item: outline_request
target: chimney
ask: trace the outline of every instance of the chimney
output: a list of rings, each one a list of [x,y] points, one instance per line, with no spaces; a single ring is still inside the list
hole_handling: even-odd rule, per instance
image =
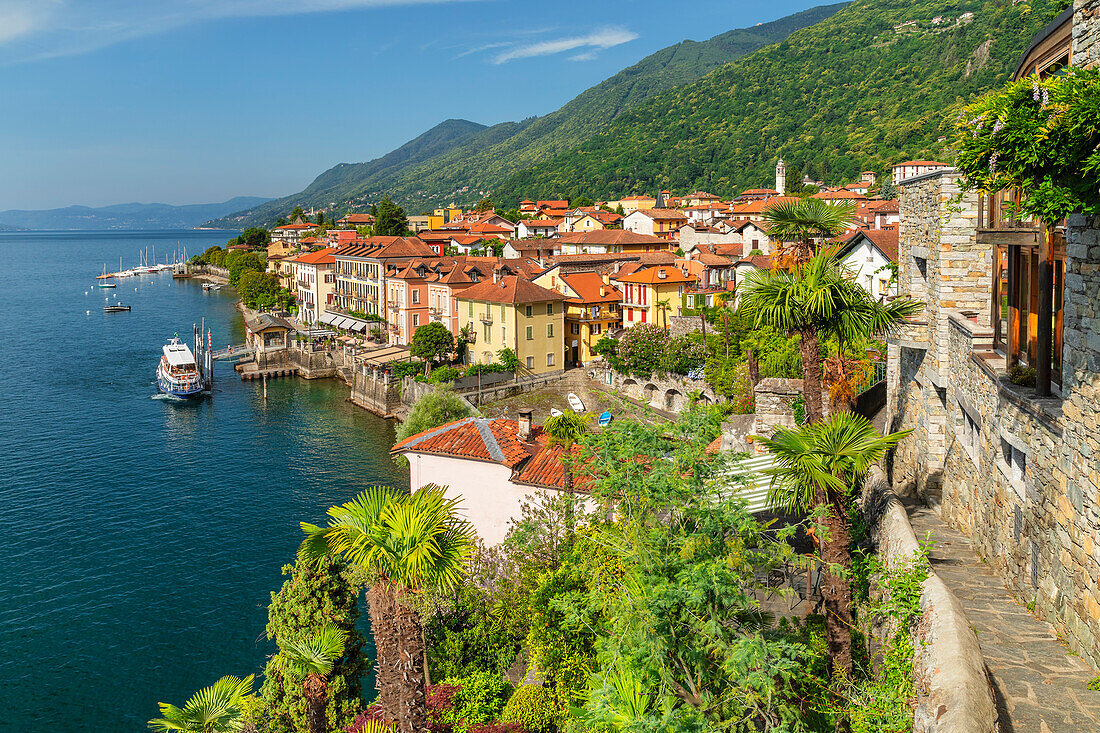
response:
[[[496,283],[500,281],[500,273],[499,268],[494,268],[493,271],[493,282]]]
[[[610,281],[609,275],[605,274],[601,275],[602,280],[605,285],[609,285],[609,279]]]
[[[657,278],[661,279],[667,279],[667,271],[663,268],[662,268],[658,270]]]
[[[600,296],[601,298],[606,296],[606,288],[602,286],[600,288]]]
[[[533,411],[528,408],[523,408],[518,411],[518,436],[520,440],[527,441],[530,439],[532,419]]]

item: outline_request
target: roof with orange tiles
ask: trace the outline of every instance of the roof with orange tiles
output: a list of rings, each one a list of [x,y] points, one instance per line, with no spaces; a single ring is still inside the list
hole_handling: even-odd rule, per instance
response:
[[[534,439],[538,446],[538,450],[529,460],[514,470],[511,479],[514,483],[550,488],[564,488],[565,471],[562,456],[566,449],[559,446],[549,446],[547,437],[537,428],[533,428],[537,432]],[[592,480],[588,472],[579,467],[574,469],[573,490],[587,492]],[[574,446],[571,450],[575,458],[579,458],[582,452],[581,446]]]
[[[598,273],[589,272],[562,275],[561,279],[577,294],[578,298],[572,300],[595,303],[600,302],[616,302],[621,299],[622,295],[620,291],[612,285],[606,284]]]
[[[655,209],[641,209],[634,213],[656,220],[686,220],[686,216],[682,211],[673,209]]]
[[[904,166],[940,166],[947,167],[946,163],[936,161],[918,160],[910,160],[912,161],[907,161],[893,165],[892,168],[896,168]]]
[[[364,213],[358,213],[356,214],[348,214],[338,220],[338,222],[342,222],[352,224],[368,224],[373,222],[374,218],[372,215]]]
[[[286,231],[303,230],[313,229],[318,226],[315,224],[288,224],[274,227],[274,230],[282,230]]]
[[[537,447],[518,438],[518,426],[515,420],[477,418],[469,417],[417,434],[399,442],[391,449],[391,453],[402,453],[407,452],[435,454],[480,461],[498,463],[511,468],[530,457]]]
[[[769,199],[752,201],[733,206],[731,211],[735,214],[758,214],[775,205],[787,202],[794,202],[799,201],[797,197],[776,196]]]
[[[564,209],[569,207],[569,200],[541,200],[537,202],[538,208]]]
[[[292,260],[297,263],[319,265],[334,264],[335,260],[334,255],[334,250],[328,248],[303,254]]]
[[[620,282],[640,284],[659,284],[693,282],[694,278],[685,275],[679,268],[672,266],[649,266],[624,276],[617,277]]]
[[[774,189],[766,188],[758,188],[754,189],[750,189],[743,191],[741,195],[747,195],[751,194],[756,195],[763,194],[778,195],[779,191]]]
[[[650,244],[668,247],[667,240],[652,236],[619,229],[608,230],[608,229],[591,231],[567,233],[560,235],[556,241],[560,243],[577,244],[631,245],[638,244]]]
[[[854,246],[862,238],[866,238],[886,257],[892,262],[897,262],[899,250],[899,233],[897,229],[884,229],[882,230],[859,230],[850,235],[843,241],[842,252],[846,252]]]
[[[528,229],[537,228],[557,228],[563,220],[559,218],[558,219],[534,220],[528,220],[521,223]]]
[[[811,195],[811,198],[827,200],[838,200],[842,199],[851,200],[865,200],[867,197],[853,191],[843,190],[828,192],[821,192]]]
[[[647,201],[651,200],[653,201],[657,200],[654,197],[646,195],[635,195],[633,196],[626,197],[620,200],[623,201]]]
[[[510,304],[534,303],[566,300],[565,296],[556,291],[544,288],[522,277],[512,275],[500,278],[498,282],[486,280],[472,286],[463,292],[459,297],[465,300]]]
[[[372,237],[367,239],[356,240],[352,243],[342,247],[335,252],[336,257],[345,257],[368,258],[374,259],[393,257],[429,257],[435,255],[437,251],[417,237]]]
[[[694,260],[711,267],[726,267],[731,266],[735,263],[730,258],[720,255],[707,252],[703,252],[694,257]]]
[[[773,263],[771,255],[752,255],[739,260],[736,264],[737,266],[746,265],[750,265],[758,269],[771,269]]]

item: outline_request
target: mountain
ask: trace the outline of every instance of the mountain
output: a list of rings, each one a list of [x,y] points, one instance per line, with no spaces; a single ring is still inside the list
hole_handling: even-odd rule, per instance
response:
[[[187,229],[196,227],[214,218],[268,201],[269,199],[257,197],[236,197],[221,203],[176,206],[157,203],[150,204],[130,203],[99,207],[74,206],[44,210],[9,210],[0,212],[0,230],[141,229]]]
[[[472,203],[503,178],[580,144],[610,125],[616,118],[664,91],[694,81],[721,66],[831,16],[848,3],[819,6],[769,23],[723,33],[703,42],[684,41],[654,53],[581,94],[552,114],[488,127],[464,120],[448,120],[385,156],[367,163],[341,164],[322,173],[303,191],[211,223],[224,226],[270,224],[296,205],[326,207],[335,205],[338,213],[379,200],[385,193],[415,212],[453,201]]]
[[[582,194],[603,199],[662,189],[683,192],[702,189],[725,196],[748,187],[773,184],[777,157],[820,180],[836,183],[855,179],[863,169],[887,173],[891,164],[909,158],[951,158],[947,145],[957,110],[971,98],[1008,80],[1033,34],[1067,5],[1066,1],[1039,0],[1016,4],[999,0],[858,0],[818,24],[795,32],[781,42],[741,58],[692,83],[665,92],[619,116],[609,127],[583,144],[504,179],[493,191],[494,201],[506,207],[525,198],[561,198]]]

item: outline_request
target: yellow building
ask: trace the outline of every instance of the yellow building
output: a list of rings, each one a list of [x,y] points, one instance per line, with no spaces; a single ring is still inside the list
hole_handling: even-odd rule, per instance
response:
[[[461,208],[448,207],[434,209],[433,214],[428,217],[428,225],[425,229],[437,230],[454,220],[462,216],[464,212]]]
[[[656,206],[656,199],[647,195],[638,195],[624,198],[617,202],[607,202],[611,209],[618,209],[613,204],[621,205],[623,210],[623,215],[626,216],[638,210],[651,209]]]
[[[662,326],[667,325],[669,317],[681,316],[684,288],[695,284],[695,279],[675,266],[652,266],[643,268],[615,278],[623,292],[621,309],[623,326],[627,328],[646,323]]]
[[[459,325],[471,325],[475,338],[470,347],[470,360],[488,364],[498,359],[497,352],[506,347],[512,349],[518,357],[524,373],[538,374],[562,370],[565,365],[563,341],[566,296],[516,276],[505,276],[496,281],[483,281],[467,288],[455,296]]]
[[[623,295],[605,276],[595,272],[580,272],[561,276],[555,266],[535,279],[535,284],[557,290],[567,297],[566,301],[564,342],[566,358],[570,364],[581,366],[596,358],[595,345],[608,331],[621,326],[621,311],[619,305]]]

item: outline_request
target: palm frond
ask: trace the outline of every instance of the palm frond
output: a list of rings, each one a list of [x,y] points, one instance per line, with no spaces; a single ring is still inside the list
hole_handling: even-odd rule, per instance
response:
[[[182,708],[166,703],[158,703],[162,717],[150,720],[147,725],[154,731],[186,731],[190,733],[220,733],[238,728],[241,711],[241,703],[252,694],[254,675],[242,679],[234,676],[222,677],[211,685],[196,692]]]
[[[347,632],[331,623],[326,623],[311,635],[303,639],[285,641],[280,644],[280,651],[284,664],[298,676],[302,678],[315,675],[325,679],[329,676],[336,661],[344,654]]]

